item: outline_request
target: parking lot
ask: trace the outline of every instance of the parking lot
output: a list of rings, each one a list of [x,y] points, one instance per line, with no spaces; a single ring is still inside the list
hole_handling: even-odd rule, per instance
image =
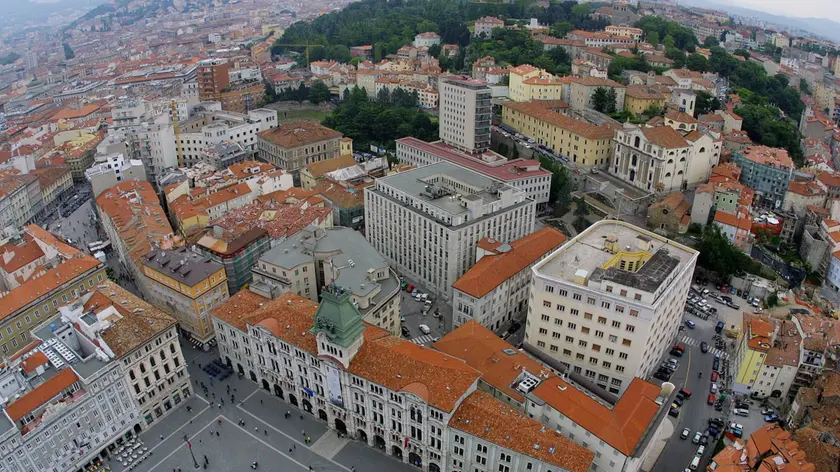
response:
[[[432,303],[427,303],[423,300],[418,301],[404,289],[400,292],[402,325],[404,329],[403,336],[418,344],[428,346],[441,337],[451,329],[451,308],[423,287],[405,278],[403,282],[414,287],[418,292],[427,294],[427,299]],[[421,326],[429,327],[428,333],[422,331]]]
[[[706,440],[708,444],[696,464],[692,464],[701,444],[695,443],[697,432],[709,434],[710,420],[717,418],[724,427],[719,429],[732,431],[731,424],[735,423],[742,437],[746,437],[765,423],[760,401],[747,401],[747,416],[738,416],[734,414],[736,403],[729,392],[731,369],[736,366],[730,361],[735,352],[732,340],[723,336],[723,344],[717,341],[715,328],[719,321],[723,321],[724,329],[740,326],[741,315],[747,305],[746,300],[730,295],[734,303],[740,305],[740,309],[735,309],[712,299],[707,294],[705,298],[709,304],[717,308],[717,313],[704,318],[684,313],[683,327],[674,340],[684,351],[680,357],[669,353],[663,358],[663,364],[672,359],[678,364],[667,378],[678,389],[687,389],[691,394],[676,411],[676,417],[668,418],[674,424],[674,433],[652,470],[656,472],[671,472],[677,468],[689,468],[693,465],[699,470],[703,470],[711,458],[717,439],[710,435]],[[716,384],[714,398],[710,398],[712,383]],[[720,357],[717,371],[713,366],[716,357]],[[700,345],[705,342],[709,348],[703,353]],[[661,384],[664,380],[653,378],[652,383]],[[714,404],[723,398],[717,408]],[[715,287],[706,287],[711,292]],[[712,382],[713,374],[718,377]]]

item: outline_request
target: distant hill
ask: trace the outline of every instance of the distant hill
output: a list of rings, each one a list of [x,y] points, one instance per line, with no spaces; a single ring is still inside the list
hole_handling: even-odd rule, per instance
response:
[[[765,21],[806,31],[833,41],[840,41],[840,23],[836,21],[825,18],[803,18],[783,16],[734,5],[726,2],[735,0],[720,0],[716,1],[700,0],[681,0],[680,4],[688,4],[699,7],[716,8],[734,14],[745,16],[751,16]]]
[[[50,16],[55,14],[68,16],[81,14],[102,4],[106,3],[106,0],[60,0],[52,2],[39,2],[28,0],[0,0],[0,11],[2,11],[2,15],[0,15],[0,25],[8,25],[23,26],[31,22],[39,22],[45,20]]]

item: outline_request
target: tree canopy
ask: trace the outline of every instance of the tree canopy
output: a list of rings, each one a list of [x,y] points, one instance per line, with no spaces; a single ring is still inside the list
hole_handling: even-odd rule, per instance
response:
[[[361,149],[373,144],[393,149],[395,145],[394,140],[402,137],[411,136],[428,141],[438,138],[438,125],[432,122],[429,116],[415,107],[396,106],[392,103],[382,103],[378,101],[369,101],[364,89],[355,86],[350,92],[348,99],[340,104],[331,115],[327,116],[323,121],[323,125],[342,132],[346,136],[352,138],[355,144]],[[389,100],[398,95],[396,91],[389,96]]]
[[[636,22],[635,26],[642,29],[648,39],[653,31],[656,33],[656,39],[662,38],[662,44],[668,47],[674,47],[687,52],[694,52],[699,41],[691,30],[680,25],[674,21],[669,21],[661,17],[655,16],[645,16]]]
[[[741,275],[746,272],[755,273],[760,273],[760,264],[755,261],[742,251],[731,243],[715,224],[711,224],[705,230],[696,248],[699,252],[698,265],[717,274],[720,280],[728,280],[733,275]]]

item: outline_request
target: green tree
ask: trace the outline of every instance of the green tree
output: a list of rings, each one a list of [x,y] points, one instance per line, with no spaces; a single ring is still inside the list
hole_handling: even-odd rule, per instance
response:
[[[676,41],[670,34],[665,36],[662,43],[665,47],[666,49],[669,48],[675,48],[676,44]]]
[[[751,57],[750,52],[744,49],[737,49],[733,51],[733,55],[742,57],[746,59],[748,59]]]
[[[654,46],[658,46],[660,41],[659,34],[657,31],[652,31],[647,34],[646,38],[648,43]]]
[[[695,112],[697,116],[708,114],[720,109],[721,107],[720,101],[714,96],[702,90],[696,92]]]
[[[727,280],[734,275],[740,275],[747,271],[753,271],[756,264],[752,259],[731,243],[721,231],[718,226],[713,224],[709,226],[703,234],[696,248],[699,252],[698,265],[708,270],[715,272],[720,280]]]
[[[2,57],[0,57],[0,65],[6,65],[11,64],[17,61],[21,56],[15,52],[9,52],[6,56]]]
[[[709,48],[714,46],[718,46],[721,44],[720,43],[719,39],[714,36],[708,36],[704,39],[703,44],[705,48]]]
[[[309,94],[310,90],[302,81],[295,94],[295,99],[301,104],[309,98]]]
[[[658,116],[662,116],[664,113],[664,109],[660,106],[656,105],[652,105],[645,109],[642,114],[647,117],[652,118]]]
[[[665,56],[673,60],[674,60],[674,68],[682,68],[685,66],[686,56],[685,52],[679,49],[675,48],[670,48],[665,50]]]
[[[429,47],[428,53],[430,57],[432,57],[436,58],[440,56],[441,50],[441,46],[438,44],[433,44],[433,45]]]
[[[568,32],[575,29],[575,25],[568,21],[561,21],[553,24],[550,29],[550,34],[555,37],[564,38]]]
[[[63,43],[63,47],[64,55],[66,60],[70,60],[74,58],[75,57],[75,53],[71,46],[66,42]]]
[[[330,96],[330,92],[329,88],[323,81],[317,80],[312,85],[309,94],[309,101],[314,104],[319,104],[328,101]]]
[[[812,93],[809,86],[807,81],[803,78],[800,78],[799,87],[801,92],[807,95],[811,95]]]
[[[583,196],[575,198],[575,209],[573,215],[575,216],[574,223],[575,228],[579,231],[583,231],[589,224],[586,218],[590,213],[588,206]]]
[[[390,93],[388,88],[387,87],[383,87],[377,94],[377,102],[381,104],[389,104],[391,100],[390,99]]]
[[[694,53],[687,57],[685,63],[685,67],[693,71],[702,72],[706,72],[708,69],[708,62],[706,58],[700,54]]]
[[[596,111],[607,114],[614,113],[616,110],[616,99],[617,97],[615,89],[611,87],[598,87],[594,92],[592,97],[593,107]]]

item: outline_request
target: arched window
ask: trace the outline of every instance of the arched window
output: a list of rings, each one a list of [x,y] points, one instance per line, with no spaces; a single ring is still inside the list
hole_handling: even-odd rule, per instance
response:
[[[706,152],[705,147],[701,147],[699,151],[701,153],[702,153]]]
[[[673,159],[668,159],[667,164],[673,164],[674,160],[673,162]]]
[[[683,156],[684,157],[681,157],[679,162],[685,162],[686,160],[687,159]]]
[[[637,155],[633,154],[631,160],[631,164],[632,166],[636,166],[637,164]]]
[[[683,175],[683,171],[681,170],[677,172],[678,177],[679,175]]]
[[[636,136],[634,142],[634,146],[638,148],[639,146],[640,148],[640,137]]]
[[[667,177],[671,177],[671,173],[669,172],[665,174],[666,179]]]

